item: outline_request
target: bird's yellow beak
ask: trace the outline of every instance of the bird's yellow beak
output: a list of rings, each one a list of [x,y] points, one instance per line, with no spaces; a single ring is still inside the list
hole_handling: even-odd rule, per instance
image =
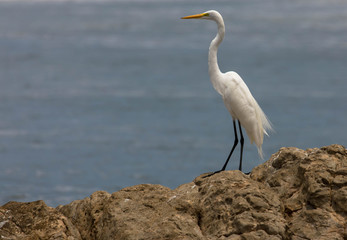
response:
[[[198,14],[182,17],[180,18],[183,19],[190,19],[197,18],[201,18],[205,16],[209,16],[209,14],[207,13],[200,13],[202,14]]]

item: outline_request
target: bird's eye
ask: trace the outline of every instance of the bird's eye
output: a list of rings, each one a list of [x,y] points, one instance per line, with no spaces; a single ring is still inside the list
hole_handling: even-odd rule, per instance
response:
[[[204,13],[204,16],[209,16],[209,13]]]

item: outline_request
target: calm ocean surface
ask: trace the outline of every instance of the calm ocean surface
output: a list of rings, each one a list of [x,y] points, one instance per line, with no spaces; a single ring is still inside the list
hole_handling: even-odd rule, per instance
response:
[[[96,1],[7,1],[1,0],[0,8],[0,205],[10,201],[31,201],[41,199],[51,206],[68,203],[73,200],[83,198],[98,190],[113,192],[128,186],[144,183],[154,183],[174,188],[193,179],[201,173],[220,169],[233,143],[233,131],[231,118],[209,80],[207,69],[207,53],[209,44],[216,33],[216,24],[209,21],[181,20],[180,17],[213,9],[219,10],[224,17],[227,32],[219,52],[219,62],[222,71],[234,70],[241,75],[277,131],[264,141],[265,161],[282,146],[304,148],[319,147],[336,143],[347,145],[347,1],[296,0],[292,1],[273,0],[183,1],[166,0],[146,1]],[[244,172],[248,171],[263,162],[257,155],[256,147],[249,144],[247,136],[244,157]],[[237,170],[239,147],[228,168]]]

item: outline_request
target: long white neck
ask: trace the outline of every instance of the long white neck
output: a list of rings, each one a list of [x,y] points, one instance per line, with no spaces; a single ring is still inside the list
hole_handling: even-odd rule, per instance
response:
[[[217,24],[218,28],[218,31],[216,36],[211,42],[209,49],[208,61],[209,71],[210,78],[213,85],[217,92],[222,93],[221,91],[223,87],[222,85],[221,78],[222,73],[219,68],[218,63],[217,54],[219,45],[223,40],[225,32],[225,29],[224,22],[221,16],[215,20]]]

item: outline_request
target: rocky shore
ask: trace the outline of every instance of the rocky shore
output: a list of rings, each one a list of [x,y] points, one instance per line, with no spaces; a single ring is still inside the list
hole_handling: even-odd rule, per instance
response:
[[[144,184],[125,188],[112,194],[103,191],[99,191],[84,199],[74,201],[69,204],[55,208],[49,207],[42,201],[38,201],[26,203],[10,202],[0,207],[0,239],[23,239],[27,240],[46,239],[83,239],[87,240],[110,239],[132,240],[143,239],[197,239],[201,240],[214,239],[292,239],[296,240],[313,239],[347,239],[347,149],[340,145],[331,145],[326,147],[303,150],[296,148],[282,148],[266,162],[253,169],[250,174],[246,175],[239,171],[226,171],[204,179],[202,174],[192,182],[184,184],[173,190],[160,185]]]

